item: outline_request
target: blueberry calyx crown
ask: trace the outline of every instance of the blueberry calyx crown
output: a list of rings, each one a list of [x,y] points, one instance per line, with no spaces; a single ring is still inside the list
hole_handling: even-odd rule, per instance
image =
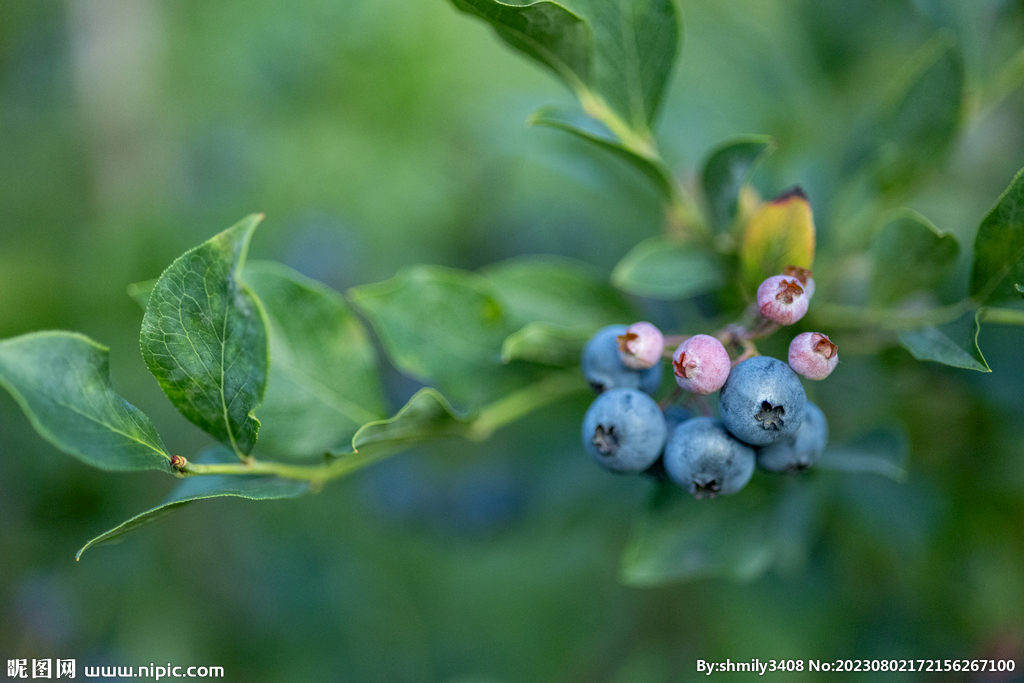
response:
[[[614,426],[606,428],[602,425],[598,425],[591,440],[598,452],[603,455],[610,455],[619,449],[619,440],[615,432]]]
[[[687,358],[687,354],[683,352],[678,359],[673,361],[673,365],[674,371],[677,377],[681,377],[685,379],[689,379],[693,376],[697,363],[693,358]]]
[[[779,283],[775,299],[786,304],[792,304],[798,296],[804,294],[804,290],[796,280],[783,280]]]
[[[695,481],[691,483],[690,492],[696,499],[713,499],[721,490],[721,485],[715,478],[705,483],[700,484]]]
[[[782,417],[785,413],[785,408],[781,405],[773,407],[769,401],[763,401],[761,405],[761,410],[755,415],[755,419],[760,422],[762,427],[767,430],[778,430],[784,427],[784,422]]]

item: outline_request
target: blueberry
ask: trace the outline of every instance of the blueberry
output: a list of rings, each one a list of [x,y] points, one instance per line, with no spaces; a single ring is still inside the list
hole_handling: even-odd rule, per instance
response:
[[[803,287],[799,278],[782,275],[768,277],[757,289],[757,302],[761,316],[782,325],[790,325],[801,319],[808,311],[809,296]]]
[[[806,395],[799,378],[789,365],[777,359],[765,356],[755,356],[740,363],[732,370],[720,393],[719,408],[722,420],[728,430],[738,439],[756,446],[764,446],[784,439],[796,433],[803,419],[806,400]]]
[[[834,369],[838,362],[838,347],[825,335],[815,332],[805,332],[796,336],[792,341],[789,347],[788,356],[789,364],[798,374],[813,380],[821,380],[827,377]]]
[[[636,370],[646,369],[654,366],[660,361],[664,347],[664,339],[660,330],[651,323],[642,321],[630,325],[624,334],[617,337],[620,359],[626,367]]]
[[[813,464],[822,454],[826,446],[828,438],[828,428],[827,421],[822,411],[813,403],[807,401],[803,423],[793,436],[757,450],[757,463],[764,469],[776,472],[787,472],[805,469]]]
[[[696,417],[680,424],[672,434],[665,448],[663,463],[670,479],[687,490],[696,498],[712,498],[718,495],[731,495],[744,487],[752,476],[755,466],[755,454],[752,448],[733,437],[725,428],[722,422],[709,417]]]
[[[618,337],[627,333],[628,328],[624,325],[611,325],[601,329],[587,342],[582,355],[582,368],[587,380],[596,392],[600,393],[610,389],[621,388],[638,389],[652,395],[658,388],[662,378],[662,364],[660,360],[651,368],[635,370],[626,367],[620,358]]]
[[[678,385],[683,389],[694,394],[707,395],[719,390],[726,380],[730,372],[731,362],[729,355],[721,342],[717,338],[699,333],[684,340],[673,354],[673,367]]]
[[[606,391],[595,399],[585,414],[582,429],[582,440],[586,449],[598,464],[607,469],[622,472],[632,472],[645,470],[657,460],[665,444],[667,433],[664,416],[656,402],[650,396],[634,389],[620,388]]]
[[[815,289],[815,282],[812,276],[812,271],[801,267],[790,265],[783,268],[783,275],[796,278],[804,290],[808,300],[812,299]]]

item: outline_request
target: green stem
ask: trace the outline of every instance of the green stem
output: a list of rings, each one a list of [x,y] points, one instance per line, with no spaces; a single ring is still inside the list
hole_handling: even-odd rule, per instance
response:
[[[392,455],[401,450],[400,446],[371,444],[358,451],[342,455],[321,465],[302,465],[260,460],[251,457],[245,461],[236,463],[210,464],[187,463],[180,471],[186,476],[197,475],[272,475],[318,483],[344,476]],[[536,383],[514,392],[482,408],[476,417],[465,425],[465,437],[474,440],[484,440],[499,428],[517,420],[537,409],[585,388],[578,369],[552,374]]]
[[[966,313],[978,308],[979,304],[974,299],[965,299],[957,303],[945,306],[920,310],[900,310],[865,307],[837,304],[825,304],[818,307],[814,314],[815,320],[824,326],[853,328],[860,327],[872,327],[885,330],[896,331],[918,328],[929,325],[937,325],[954,321]]]
[[[535,410],[585,388],[579,370],[575,367],[572,370],[551,375],[536,383],[514,392],[484,407],[477,416],[468,425],[467,434],[468,438],[479,441],[487,438],[499,428],[517,420]]]
[[[669,194],[664,200],[666,231],[669,235],[681,239],[692,236],[697,237],[710,244],[711,235],[695,204],[671,174],[660,153],[653,135],[646,127],[638,129],[620,117],[602,98],[585,87],[581,86],[576,88],[578,98],[586,114],[603,123],[619,141],[624,148],[663,169],[661,174]]]
[[[1024,325],[1024,310],[1019,309],[997,308],[992,308],[986,307],[981,309],[979,317],[979,321],[993,324],[1012,325]]]

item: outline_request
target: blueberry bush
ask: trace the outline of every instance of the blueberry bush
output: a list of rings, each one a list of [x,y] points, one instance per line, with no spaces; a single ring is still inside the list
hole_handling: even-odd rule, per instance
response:
[[[959,243],[924,217],[905,211],[885,220],[871,254],[870,300],[863,305],[844,303],[836,292],[843,287],[826,256],[813,280],[817,241],[809,197],[798,187],[765,202],[749,183],[760,159],[778,144],[768,137],[746,136],[725,141],[708,155],[693,186],[682,182],[660,153],[653,129],[679,47],[681,21],[674,1],[503,4],[494,0],[454,0],[455,7],[490,24],[499,38],[557,76],[579,101],[575,109],[543,108],[531,115],[530,124],[553,127],[583,139],[635,167],[661,195],[665,218],[664,236],[640,243],[621,259],[608,286],[577,266],[534,257],[497,264],[477,273],[427,266],[410,267],[386,282],[352,288],[345,297],[275,262],[246,263],[247,248],[263,216],[252,215],[176,259],[156,280],[131,286],[136,299],[145,306],[140,342],[146,364],[174,406],[219,445],[198,455],[172,454],[147,416],[118,394],[110,382],[106,347],[77,333],[46,331],[6,339],[0,346],[0,379],[43,438],[88,464],[111,471],[161,470],[184,479],[165,501],[94,538],[79,551],[112,540],[193,501],[226,495],[262,500],[302,495],[423,440],[459,435],[476,440],[582,388],[579,353],[596,328],[606,323],[632,323],[630,295],[670,301],[700,297],[704,310],[676,334],[699,334],[719,319],[739,318],[719,333],[747,358],[758,353],[753,340],[804,318],[815,281],[824,281],[815,319],[901,344],[917,359],[988,373],[977,339],[983,323],[1024,324],[1024,309],[1000,305],[1024,293],[1024,173],[1018,173],[980,225],[972,248],[970,284],[958,300],[940,304],[935,296],[942,274],[959,256]],[[946,156],[962,115],[963,66],[954,46],[939,37],[917,58],[921,62],[870,141],[850,159],[888,199]],[[655,512],[630,547],[623,574],[628,581],[648,583],[720,571],[753,571],[751,557],[772,558],[770,534],[751,547],[728,542],[729,560],[714,559],[694,532],[711,524],[691,502],[681,511]],[[763,446],[793,435],[802,422],[803,388],[789,369],[779,393],[801,392],[785,431],[763,431],[760,414],[740,406],[753,400],[723,389],[722,417],[741,441]],[[374,350],[361,317],[367,320],[396,367],[428,384],[393,416],[384,415]],[[905,476],[904,453],[896,446],[827,456],[822,466]],[[747,526],[770,527],[777,512],[768,503],[721,535],[751,538]],[[892,150],[916,148],[913,165]],[[644,468],[660,454],[665,440],[661,434]]]
[[[956,403],[992,368],[982,350],[987,334],[1000,334],[1000,349],[1019,346],[1024,306],[1024,170],[1003,177],[987,208],[967,219],[922,212],[957,198],[935,195],[942,174],[955,174],[976,137],[1024,82],[1021,54],[1002,45],[1023,35],[1021,12],[1011,3],[991,2],[972,31],[991,30],[999,39],[970,41],[941,3],[920,2],[921,38],[886,84],[873,82],[851,67],[857,40],[820,15],[807,47],[822,64],[815,88],[845,93],[832,112],[813,108],[811,85],[772,83],[789,97],[771,130],[732,131],[687,163],[686,126],[662,125],[686,25],[676,0],[548,0],[511,4],[492,0],[451,0],[449,11],[474,20],[461,25],[465,31],[484,31],[561,84],[571,99],[534,110],[526,122],[564,157],[627,188],[658,225],[646,234],[619,236],[626,246],[611,269],[561,255],[520,255],[472,270],[433,265],[407,265],[387,280],[337,290],[281,262],[247,258],[272,215],[251,214],[127,288],[143,311],[139,341],[143,362],[175,409],[210,440],[194,452],[180,452],[176,428],[165,430],[114,388],[108,347],[80,333],[49,329],[0,339],[0,381],[37,433],[55,448],[116,478],[150,469],[180,480],[167,496],[82,544],[76,557],[201,501],[227,497],[260,501],[331,495],[334,481],[426,446],[466,442],[482,452],[497,433],[529,433],[547,410],[564,417],[557,429],[573,434],[575,449],[552,457],[594,460],[616,484],[645,486],[614,571],[630,587],[654,587],[718,578],[751,581],[773,570],[799,574],[812,560],[844,499],[870,520],[873,497],[902,482],[916,496],[914,463],[936,438],[962,442],[965,419]],[[397,407],[388,397],[393,368],[417,384]],[[968,237],[941,226],[968,220],[978,227]],[[1019,514],[1021,494],[1002,491],[1006,505]],[[842,107],[861,98],[871,102],[851,116]],[[741,43],[736,50],[768,50],[770,45]],[[899,403],[918,396],[921,406]]]

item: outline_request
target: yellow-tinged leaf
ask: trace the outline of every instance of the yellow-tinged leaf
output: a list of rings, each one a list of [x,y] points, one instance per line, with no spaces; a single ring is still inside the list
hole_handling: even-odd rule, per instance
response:
[[[784,267],[792,265],[810,269],[813,262],[815,247],[815,232],[812,211],[804,191],[797,187],[764,204],[752,215],[747,223],[741,245],[741,256],[745,280],[750,288],[756,288],[765,278],[782,273]]]
[[[745,184],[740,189],[738,198],[737,221],[738,225],[743,226],[747,225],[751,218],[764,206],[764,202],[759,192],[751,184]]]

